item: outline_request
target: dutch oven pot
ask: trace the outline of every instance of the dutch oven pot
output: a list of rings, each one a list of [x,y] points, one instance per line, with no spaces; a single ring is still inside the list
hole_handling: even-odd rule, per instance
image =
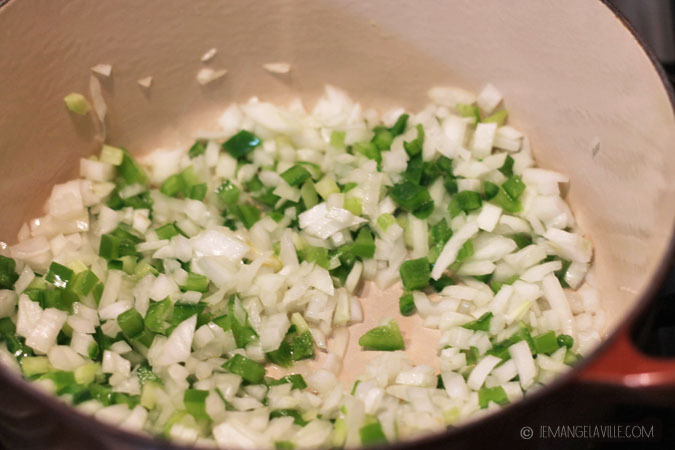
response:
[[[582,417],[584,399],[604,386],[635,399],[657,392],[664,401],[675,398],[675,362],[641,356],[632,343],[629,335],[658,288],[672,257],[675,216],[675,122],[672,93],[658,68],[618,16],[601,1],[484,0],[438,1],[277,0],[271,1],[145,0],[86,1],[10,0],[0,10],[0,237],[12,244],[22,222],[39,214],[52,185],[76,177],[79,158],[94,154],[100,148],[90,118],[69,115],[61,100],[69,92],[88,92],[89,67],[101,63],[113,64],[113,76],[102,83],[108,107],[108,141],[139,154],[160,147],[189,143],[191,130],[208,128],[228,103],[257,96],[274,102],[300,96],[310,105],[327,83],[343,88],[364,104],[382,108],[401,105],[414,110],[426,104],[426,90],[433,85],[455,85],[476,91],[490,81],[504,93],[512,124],[530,134],[538,165],[570,175],[567,198],[581,228],[593,241],[595,270],[608,322],[603,343],[577,367],[548,386],[493,415],[446,432],[395,446],[449,446],[499,442],[517,434],[521,422],[553,410]],[[5,369],[0,369],[0,441],[10,448],[173,448],[170,444],[112,428],[82,414],[34,388]],[[199,57],[212,46],[219,50],[211,65],[228,69],[227,76],[204,87],[195,82],[195,74],[203,65]],[[262,71],[261,64],[280,61],[291,63],[291,74],[279,76]],[[153,86],[146,92],[135,81],[153,75]],[[418,347],[435,346],[417,337]],[[415,330],[407,329],[405,338],[415,338]]]

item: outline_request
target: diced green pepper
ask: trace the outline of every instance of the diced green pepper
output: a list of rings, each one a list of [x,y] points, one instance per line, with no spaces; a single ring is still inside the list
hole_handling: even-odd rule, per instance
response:
[[[378,419],[372,416],[367,417],[367,418],[364,426],[360,428],[359,432],[361,440],[361,444],[364,446],[371,446],[387,444],[387,439],[382,429],[382,427]]]
[[[237,201],[239,197],[241,190],[237,186],[233,184],[229,181],[225,181],[216,191],[218,197],[227,205],[234,205]]]
[[[130,340],[134,339],[142,334],[144,329],[144,320],[140,313],[134,308],[132,308],[120,314],[117,318],[117,322],[126,338]]]
[[[293,363],[292,354],[292,349],[290,343],[285,340],[280,343],[279,349],[266,353],[266,357],[273,363],[282,367],[291,367]]]
[[[441,292],[444,288],[448,286],[454,285],[456,284],[454,280],[450,277],[446,275],[442,275],[438,280],[432,281],[432,286],[436,292]]]
[[[461,262],[474,255],[474,250],[473,241],[469,238],[462,246],[459,251],[456,258],[456,262]]]
[[[409,118],[408,114],[405,113],[400,115],[397,119],[395,123],[389,130],[394,137],[404,133],[406,128],[407,122]]]
[[[385,325],[373,328],[364,334],[359,340],[359,344],[366,349],[373,350],[388,351],[403,350],[405,346],[399,327],[396,321],[392,319]]]
[[[22,372],[25,377],[32,377],[32,376],[46,373],[53,369],[47,357],[43,356],[37,356],[33,357],[25,357],[21,359],[20,363]]]
[[[188,198],[195,200],[203,201],[206,195],[207,191],[207,183],[200,183],[191,186],[188,194]]]
[[[558,279],[562,287],[566,288],[570,287],[565,278],[568,270],[571,265],[571,261],[563,259],[557,256],[549,255],[545,260],[546,262],[559,260],[561,263],[561,268],[553,273]]]
[[[504,405],[509,403],[505,390],[500,386],[490,388],[486,387],[482,387],[478,392],[479,404],[480,408],[484,409],[488,407],[489,402],[493,402],[500,405]]]
[[[407,153],[411,158],[421,154],[423,150],[423,145],[425,137],[425,132],[423,126],[419,123],[416,128],[417,128],[417,138],[409,142],[404,142],[404,148]]]
[[[420,218],[427,218],[431,211],[426,216],[420,217],[419,212],[426,211],[429,207],[433,210],[434,203],[427,189],[407,180],[395,185],[390,192],[391,199],[404,209],[411,212]]]
[[[348,196],[344,199],[344,203],[343,208],[349,211],[356,216],[360,216],[362,213],[362,202],[361,198],[352,196]]]
[[[222,144],[222,148],[230,153],[233,157],[238,159],[241,158],[252,151],[261,144],[261,140],[257,136],[250,132],[245,130],[241,130],[236,134]]]
[[[179,174],[175,174],[168,177],[162,184],[160,188],[160,192],[165,195],[172,197],[176,197],[177,195],[185,190],[185,187],[183,179]]]
[[[81,385],[89,385],[95,382],[98,376],[102,376],[101,365],[97,363],[92,363],[90,362],[78,367],[74,371],[74,376],[77,383]]]
[[[345,144],[345,135],[346,135],[345,131],[335,130],[331,132],[330,139],[330,145],[335,148],[343,148]]]
[[[274,188],[268,188],[260,194],[255,197],[256,200],[266,206],[273,208],[277,203],[280,199],[280,197],[273,193]],[[302,196],[302,189],[301,194]],[[303,199],[304,201],[304,196]]]
[[[382,162],[380,150],[373,142],[358,142],[354,144],[353,149],[355,153],[359,153],[370,159],[377,161],[379,165]]]
[[[358,186],[358,183],[354,182],[349,182],[344,185],[340,185],[341,191],[344,195],[345,194],[347,193]]]
[[[568,365],[572,365],[582,358],[583,357],[579,354],[568,349],[563,360],[564,364]]]
[[[243,224],[248,230],[261,218],[261,213],[259,209],[255,206],[251,204],[245,203],[246,204],[234,205],[231,208],[233,213]]]
[[[153,274],[155,276],[159,275],[159,271],[146,260],[141,260],[136,266],[134,270],[134,274],[137,280],[142,279],[145,275],[149,274]]]
[[[492,273],[488,273],[490,274],[479,275],[475,275],[474,278],[479,281],[483,283],[489,284],[490,281],[492,277]]]
[[[504,164],[498,169],[501,173],[507,177],[509,177],[513,175],[513,166],[515,161],[514,160],[510,155],[508,155],[505,160]]]
[[[194,291],[204,293],[208,291],[210,281],[206,276],[191,272],[188,272],[188,276],[185,285],[180,286],[181,290],[186,291]]]
[[[368,227],[362,227],[359,231],[351,249],[355,256],[359,257],[363,259],[369,259],[374,257],[375,251],[375,242],[372,233]]]
[[[277,380],[270,378],[265,379],[268,386],[272,386],[284,384],[289,383],[292,385],[292,389],[299,389],[301,390],[307,388],[307,385],[302,375],[300,374],[292,374],[281,378]]]
[[[335,180],[329,175],[326,175],[319,181],[315,184],[315,188],[318,194],[325,200],[332,194],[341,192]]]
[[[15,325],[9,317],[0,318],[0,338],[6,342],[7,348],[12,355],[19,360],[25,357],[29,357],[33,355],[32,350],[24,344],[24,339],[15,335],[16,329]]]
[[[280,417],[292,417],[295,424],[300,426],[304,426],[308,423],[302,416],[298,410],[294,409],[278,409],[270,411],[269,420]]]
[[[230,319],[230,325],[238,348],[244,348],[251,342],[258,338],[255,331],[248,322],[248,315],[245,309],[241,305],[240,300],[233,296],[228,303],[228,315]]]
[[[136,256],[136,243],[131,239],[123,239],[111,233],[102,235],[99,248],[99,256],[100,256],[108,260],[113,259],[118,259],[122,256]]]
[[[85,296],[89,294],[94,288],[99,281],[98,277],[90,270],[85,270],[76,274],[69,287],[73,292],[81,296]]]
[[[311,177],[311,175],[309,171],[300,165],[296,164],[280,174],[281,178],[285,181],[291,186],[297,186],[301,184]]]
[[[322,267],[328,270],[330,263],[330,258],[328,254],[328,249],[321,247],[306,246],[301,252],[301,255],[303,259],[309,262],[313,262]]]
[[[314,341],[312,335],[310,331],[306,331],[299,335],[293,337],[291,344],[291,356],[293,361],[297,361],[314,357]]]
[[[379,216],[378,215],[377,222],[378,225],[385,233],[389,227],[390,226],[396,223],[396,220],[393,215],[392,215],[388,213],[384,213]]]
[[[393,133],[389,130],[383,127],[379,127],[374,130],[375,134],[371,141],[376,146],[378,150],[383,151],[387,150],[391,147],[394,137]]]
[[[512,200],[517,200],[525,189],[526,185],[522,181],[520,177],[515,174],[502,184],[502,187]]]
[[[511,236],[511,237],[516,243],[519,249],[521,249],[530,245],[533,243],[532,236],[528,233],[518,233]]]
[[[16,263],[14,259],[4,256],[0,255],[0,289],[13,289],[15,283],[19,276],[15,271]]]
[[[479,318],[471,322],[462,325],[463,328],[476,331],[489,331],[490,327],[490,323],[493,316],[494,316],[492,312],[486,312]]]
[[[508,338],[493,345],[493,347],[487,351],[487,354],[493,355],[505,360],[510,359],[510,355],[507,349],[512,345],[523,340],[527,342],[532,352],[535,352],[534,342],[529,329],[525,324],[521,324],[520,328]]]
[[[123,150],[119,148],[112,146],[104,144],[100,153],[99,158],[100,161],[111,165],[118,166],[122,163],[124,154]]]
[[[430,265],[427,258],[423,257],[418,259],[405,261],[400,268],[400,274],[403,285],[405,289],[412,290],[422,289],[422,288],[426,287],[429,282],[431,272]]]
[[[436,164],[443,173],[450,176],[454,178],[453,165],[453,160],[445,156],[440,156],[435,162]]]
[[[69,387],[75,384],[75,378],[73,372],[67,371],[52,371],[41,376],[39,379],[47,379],[51,380],[54,384],[56,389],[56,394],[60,395]]]
[[[167,298],[159,302],[151,302],[146,313],[144,321],[146,327],[151,331],[157,333],[164,334],[170,325],[169,320],[172,317],[173,305],[170,299]]]
[[[119,261],[120,265],[119,267],[114,267],[114,270],[121,270],[129,274],[133,273],[136,266],[136,257],[127,255],[128,256],[123,256],[118,260],[112,260],[108,262],[108,267],[112,269],[111,264],[114,261]]]
[[[467,213],[479,209],[482,205],[482,201],[481,196],[478,192],[470,191],[461,191],[454,195],[451,200],[451,204],[456,203],[461,210]]]
[[[474,119],[474,124],[481,122],[481,118],[479,110],[477,106],[468,104],[460,104],[462,103],[456,105],[456,109],[460,116],[465,117],[469,117]]]
[[[169,223],[164,225],[160,227],[155,230],[157,237],[161,240],[169,239],[180,234],[179,229],[175,223]]]
[[[275,450],[294,450],[295,446],[292,442],[288,441],[275,441]]]
[[[53,284],[56,288],[66,288],[73,277],[74,273],[71,269],[56,262],[52,262],[46,275],[45,279]]]
[[[191,389],[186,389],[184,393],[184,399],[183,401],[186,411],[196,419],[199,420],[209,419],[206,409],[205,401],[209,394],[209,392],[205,390]]]
[[[422,180],[424,165],[421,154],[417,154],[409,159],[406,170],[403,175],[405,179],[417,185],[420,185]]]
[[[549,332],[533,337],[534,344],[536,352],[545,354],[549,355],[556,351],[559,347],[556,336],[554,331],[549,331]]]
[[[512,213],[516,213],[521,211],[522,207],[519,201],[515,200],[509,196],[509,194],[501,186],[497,194],[492,200],[492,202],[506,211]]]
[[[64,101],[68,110],[75,113],[79,115],[85,115],[90,111],[91,107],[88,101],[82,94],[78,93],[70,93],[64,97]]]
[[[477,347],[471,345],[469,349],[463,349],[459,352],[465,354],[466,360],[467,365],[471,366],[477,363],[478,359],[480,356],[480,352]]]
[[[178,302],[174,305],[173,312],[171,318],[171,324],[175,326],[194,315],[200,314],[206,308],[206,304],[202,302],[198,303],[188,303]]]
[[[142,387],[146,382],[152,382],[161,383],[160,379],[152,370],[152,369],[146,360],[137,367],[135,372]]]
[[[484,196],[485,200],[490,200],[494,198],[498,193],[499,189],[499,186],[491,182],[487,181],[486,180],[483,184],[483,188]]]
[[[264,185],[256,173],[256,175],[248,181],[244,183],[245,188],[249,191],[252,192],[257,192],[263,189]]]
[[[107,204],[111,209],[118,210],[124,207],[130,207],[134,209],[152,209],[153,201],[148,191],[145,191],[133,196],[122,199],[119,195],[117,190],[115,188],[111,194]]]
[[[497,111],[492,114],[484,119],[483,122],[489,123],[492,122],[497,123],[498,126],[502,126],[505,122],[508,115],[508,111],[504,109]]]
[[[399,310],[401,314],[405,316],[409,316],[413,314],[415,310],[415,307],[413,295],[411,292],[404,292],[399,299]]]
[[[225,315],[220,316],[212,319],[211,321],[215,324],[222,328],[225,331],[230,331],[231,329],[231,325],[230,321],[229,316]]]
[[[310,180],[306,180],[303,184],[301,188],[301,197],[305,205],[305,208],[310,209],[315,206],[318,202],[318,195],[315,188],[314,183]],[[272,204],[268,206],[273,206]]]
[[[430,186],[438,177],[442,175],[442,171],[438,164],[434,161],[427,161],[423,163],[422,170],[422,174],[420,184],[424,186]]]
[[[188,152],[190,159],[193,159],[203,154],[204,154],[205,150],[206,150],[207,142],[203,140],[197,140],[190,148]]]
[[[442,219],[430,228],[429,239],[431,244],[444,244],[451,238],[453,233],[446,220]]]
[[[573,347],[574,343],[574,338],[568,335],[564,334],[560,334],[557,338],[557,342],[558,346],[564,346],[570,349]]]
[[[122,148],[124,154],[123,157],[122,162],[118,167],[118,173],[127,185],[136,183],[144,185],[148,184],[148,179],[147,175],[141,167],[136,162],[128,151]]]
[[[444,187],[447,193],[451,195],[457,194],[458,190],[458,185],[457,181],[455,177],[449,175],[445,175],[444,178]]]
[[[42,308],[54,308],[71,313],[72,313],[72,307],[73,303],[79,300],[76,294],[68,290],[56,289],[44,291],[42,298]]]
[[[239,375],[246,381],[251,384],[259,384],[263,382],[266,372],[264,366],[240,354],[236,354],[221,366],[232,373]]]

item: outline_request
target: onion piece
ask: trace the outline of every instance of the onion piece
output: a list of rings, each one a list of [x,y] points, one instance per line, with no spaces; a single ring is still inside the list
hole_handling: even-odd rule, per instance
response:
[[[227,74],[227,69],[214,69],[207,67],[199,70],[196,76],[196,79],[200,85],[205,85],[210,83],[220,78],[221,78]]]
[[[109,64],[98,64],[96,65],[91,67],[91,71],[99,75],[101,75],[105,77],[109,77],[111,74],[112,70],[112,66]]]
[[[469,239],[479,231],[478,226],[474,223],[468,223],[455,233],[445,245],[438,258],[431,273],[431,277],[435,280],[438,280],[446,269],[456,260],[458,252],[467,240]]]
[[[153,77],[151,76],[147,76],[137,80],[137,84],[146,89],[149,89],[151,86],[153,81]]]
[[[508,351],[517,369],[520,383],[523,389],[529,388],[533,382],[536,375],[537,371],[528,343],[525,341],[521,341],[509,347]]]
[[[200,58],[202,62],[207,62],[214,58],[217,52],[217,48],[212,48],[208,50],[207,50]]]
[[[184,361],[190,356],[191,346],[196,326],[197,316],[195,315],[179,324],[170,335],[163,348],[163,351],[154,363],[160,366],[166,366]]]
[[[290,72],[290,64],[281,62],[275,63],[267,63],[263,65],[264,69],[271,73],[278,74],[286,74]]]

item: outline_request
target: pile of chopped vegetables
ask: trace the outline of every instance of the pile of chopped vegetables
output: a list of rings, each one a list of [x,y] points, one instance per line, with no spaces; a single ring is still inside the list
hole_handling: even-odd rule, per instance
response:
[[[21,228],[17,245],[2,247],[0,262],[0,359],[37,385],[107,422],[189,444],[266,448],[349,447],[384,443],[450,427],[512,402],[563,372],[599,340],[604,317],[591,282],[584,283],[593,252],[589,241],[576,231],[574,219],[558,190],[567,176],[535,167],[527,138],[508,124],[500,93],[490,84],[477,96],[456,88],[433,88],[429,94],[433,103],[416,115],[393,109],[380,116],[330,86],[309,114],[299,101],[285,109],[256,100],[228,107],[220,121],[221,131],[205,133],[188,148],[156,151],[137,161],[123,148],[105,145],[98,156],[81,160],[80,178],[54,187],[44,215]],[[439,329],[437,366],[415,365],[405,352],[406,340],[396,317],[381,317],[381,325],[360,336],[359,345],[373,357],[365,372],[347,383],[339,378],[351,324],[364,320],[358,292],[366,281],[383,288],[401,284],[400,315],[419,314],[426,327]],[[296,362],[314,358],[320,352],[328,353],[319,369],[304,375],[293,371]],[[74,95],[65,100],[74,111],[85,115],[89,109],[85,97]],[[275,379],[266,374],[272,364],[285,368],[290,375]]]

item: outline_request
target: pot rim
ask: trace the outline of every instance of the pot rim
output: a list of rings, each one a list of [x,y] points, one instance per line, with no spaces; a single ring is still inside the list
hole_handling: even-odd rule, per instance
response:
[[[405,449],[421,446],[433,445],[452,437],[476,431],[479,427],[486,426],[497,418],[512,411],[519,411],[539,401],[543,397],[578,381],[580,373],[601,354],[611,347],[623,328],[634,326],[636,321],[654,301],[670,269],[675,267],[675,223],[667,247],[659,264],[646,289],[639,294],[638,299],[629,313],[615,326],[611,332],[593,351],[570,370],[553,381],[518,401],[492,413],[446,430],[403,441],[398,441],[385,445],[372,448]],[[50,411],[59,415],[59,420],[88,428],[89,432],[84,437],[88,439],[101,433],[114,438],[119,442],[136,446],[140,445],[149,448],[162,448],[168,450],[206,449],[207,447],[187,446],[169,441],[165,441],[151,435],[133,431],[128,431],[99,420],[60,400],[57,396],[42,391],[26,380],[0,364],[0,380],[15,389],[20,391]],[[653,52],[646,44],[626,18],[609,0],[599,0],[619,20],[645,54],[659,77],[667,94],[671,107],[675,113],[675,90],[663,68]],[[0,0],[0,9],[15,2],[10,0]]]

